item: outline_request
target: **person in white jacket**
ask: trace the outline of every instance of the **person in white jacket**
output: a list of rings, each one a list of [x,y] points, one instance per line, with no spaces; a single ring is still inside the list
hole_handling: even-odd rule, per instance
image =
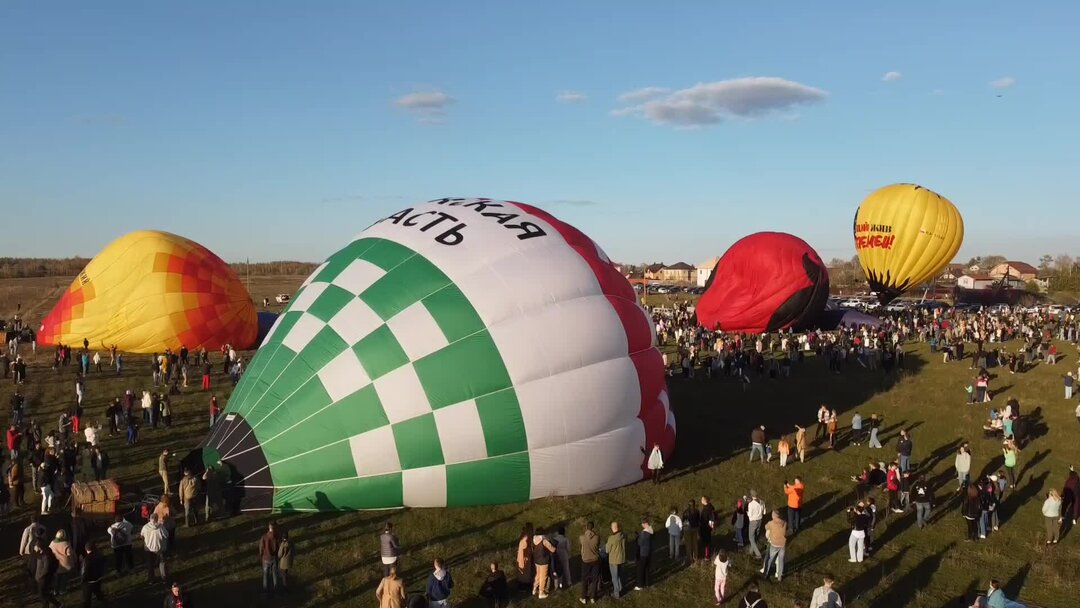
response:
[[[167,541],[167,533],[165,529],[158,521],[158,514],[152,513],[148,522],[141,529],[140,535],[143,540],[147,567],[148,581],[152,583],[155,581],[155,569],[160,572],[161,580],[164,581],[167,575],[164,557]]]
[[[823,578],[823,585],[814,590],[810,604],[810,608],[842,608],[843,603],[838,592],[833,589],[834,580],[831,575],[827,574]]]
[[[683,522],[678,513],[677,506],[672,506],[668,517],[665,523],[665,527],[668,533],[669,547],[669,559],[676,560],[680,558],[681,541]]]
[[[965,444],[960,447],[954,462],[954,466],[957,473],[958,483],[959,484],[958,491],[967,487],[970,478],[969,476],[971,465],[971,455]]]
[[[750,551],[757,559],[761,559],[762,555],[756,543],[756,537],[762,525],[762,521],[767,509],[764,503],[759,498],[756,491],[751,490],[751,500],[747,507],[747,517],[749,522],[748,537],[750,544]]]
[[[664,468],[663,456],[659,445],[658,443],[653,446],[652,450],[649,454],[647,462],[647,467],[651,472],[653,483],[655,484],[659,483],[662,469]]]

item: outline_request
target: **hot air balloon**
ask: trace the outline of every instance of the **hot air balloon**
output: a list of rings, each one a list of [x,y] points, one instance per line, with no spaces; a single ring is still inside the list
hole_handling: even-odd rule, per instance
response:
[[[957,208],[946,198],[921,186],[910,184],[894,184],[876,190],[863,201],[856,212],[853,229],[855,245],[861,265],[871,287],[882,303],[887,303],[906,290],[931,280],[951,261],[960,248],[963,238],[963,220]]]
[[[696,307],[696,314],[700,325],[711,330],[752,333],[769,332],[794,326],[815,319],[824,308],[829,292],[828,271],[818,255],[806,242],[790,234],[775,232],[761,232],[744,237],[731,246],[719,260]]]
[[[272,328],[203,446],[186,459],[191,466],[222,464],[242,492],[241,510],[339,510],[500,504],[548,496],[590,493],[642,480],[647,452],[658,443],[666,455],[673,449],[675,425],[668,403],[662,362],[650,320],[629,284],[594,241],[545,212],[525,204],[485,199],[441,199],[402,210],[367,228],[313,272]]]
[[[214,351],[224,343],[244,348],[254,347],[258,331],[256,311],[247,291],[229,265],[200,244],[173,234],[157,231],[137,231],[118,238],[98,254],[75,279],[42,323],[37,340],[43,344],[81,344],[85,338],[93,348],[108,348],[115,344],[119,350],[136,353],[153,353],[186,345],[189,349],[203,347]]]

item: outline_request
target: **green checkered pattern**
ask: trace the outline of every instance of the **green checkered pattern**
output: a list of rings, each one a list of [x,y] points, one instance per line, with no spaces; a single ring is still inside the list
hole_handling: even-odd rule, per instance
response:
[[[466,295],[428,259],[394,241],[362,237],[331,256],[294,298],[251,363],[227,408],[246,417],[269,463],[275,491],[274,506],[279,509],[370,509],[413,504],[412,495],[449,506],[523,501],[529,499],[530,481],[526,434],[518,400],[498,348]],[[479,420],[478,428],[456,432],[449,422],[436,424],[440,420]],[[434,321],[426,332],[407,322],[405,317]]]

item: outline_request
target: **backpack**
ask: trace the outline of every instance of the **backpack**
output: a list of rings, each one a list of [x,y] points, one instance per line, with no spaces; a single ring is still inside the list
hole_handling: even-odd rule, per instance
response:
[[[130,545],[131,541],[130,535],[126,527],[121,525],[114,529],[113,537],[114,545],[118,547]]]

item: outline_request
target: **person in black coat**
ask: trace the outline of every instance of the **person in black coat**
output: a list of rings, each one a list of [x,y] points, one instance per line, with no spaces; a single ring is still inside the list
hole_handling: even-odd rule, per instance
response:
[[[502,608],[508,605],[509,601],[509,593],[507,580],[505,575],[496,562],[492,562],[489,566],[490,572],[480,588],[479,595],[486,600],[487,604],[490,608]]]
[[[81,574],[82,578],[81,589],[82,605],[88,607],[92,605],[92,597],[96,599],[104,605],[107,601],[102,591],[101,584],[106,572],[105,558],[97,551],[94,542],[87,542],[84,551]]]
[[[163,608],[191,608],[193,605],[188,595],[183,590],[179,582],[173,582],[170,589],[166,595],[163,604]]]
[[[716,525],[717,521],[716,511],[710,500],[707,496],[702,496],[701,501],[703,505],[700,514],[699,537],[702,551],[705,559],[708,560],[711,555],[710,549],[712,532]]]

